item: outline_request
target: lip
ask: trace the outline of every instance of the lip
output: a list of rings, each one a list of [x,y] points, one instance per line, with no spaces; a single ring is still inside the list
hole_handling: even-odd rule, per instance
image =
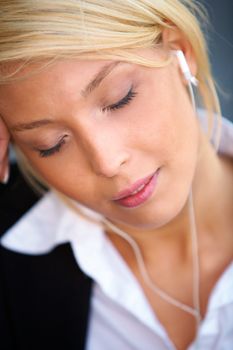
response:
[[[160,169],[159,168],[153,173],[146,177],[135,182],[133,185],[126,189],[118,193],[112,200],[118,203],[119,205],[130,208],[131,207],[135,207],[143,203],[147,200],[148,200],[154,191],[157,181],[158,174]],[[134,194],[131,194],[134,192],[138,190],[143,184],[144,186],[141,190]]]

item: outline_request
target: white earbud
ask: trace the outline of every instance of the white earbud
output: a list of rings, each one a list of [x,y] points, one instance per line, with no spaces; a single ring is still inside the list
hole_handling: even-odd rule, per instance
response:
[[[196,86],[198,85],[198,81],[192,74],[189,68],[188,64],[184,55],[182,51],[180,50],[175,50],[177,51],[173,51],[177,58],[182,72],[186,80],[192,84]]]

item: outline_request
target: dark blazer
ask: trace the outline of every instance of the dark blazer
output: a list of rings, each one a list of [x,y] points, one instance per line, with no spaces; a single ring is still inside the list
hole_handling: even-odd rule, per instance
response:
[[[26,255],[11,251],[0,246],[0,349],[5,350],[37,350],[56,349],[75,350],[84,349],[88,326],[88,320],[90,308],[90,299],[93,281],[85,275],[79,268],[74,257],[69,242],[56,247],[53,251],[42,255]],[[20,174],[17,167],[12,166],[10,183],[6,186],[0,185],[0,231],[1,235],[10,227],[38,200],[38,196],[31,190]]]

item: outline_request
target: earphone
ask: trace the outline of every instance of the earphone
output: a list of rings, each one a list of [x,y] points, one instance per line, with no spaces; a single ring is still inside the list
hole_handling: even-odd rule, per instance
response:
[[[186,80],[192,84],[192,85],[196,86],[198,85],[198,81],[192,74],[189,67],[183,52],[180,50],[175,50],[177,51],[172,51],[176,56],[178,60],[180,68]]]
[[[179,66],[184,77],[187,82],[187,85],[190,96],[194,112],[195,110],[196,115],[198,115],[197,111],[195,95],[193,86],[197,87],[198,85],[198,81],[195,76],[193,76],[191,72],[185,57],[184,53],[180,50],[172,50],[172,52],[176,57],[178,60]]]

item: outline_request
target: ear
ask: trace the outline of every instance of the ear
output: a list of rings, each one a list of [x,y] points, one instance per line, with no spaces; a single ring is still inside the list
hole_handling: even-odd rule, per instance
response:
[[[182,50],[190,69],[192,75],[196,76],[197,72],[197,64],[192,46],[185,36],[175,27],[171,27],[173,28],[165,28],[162,33],[162,44],[165,50]]]

